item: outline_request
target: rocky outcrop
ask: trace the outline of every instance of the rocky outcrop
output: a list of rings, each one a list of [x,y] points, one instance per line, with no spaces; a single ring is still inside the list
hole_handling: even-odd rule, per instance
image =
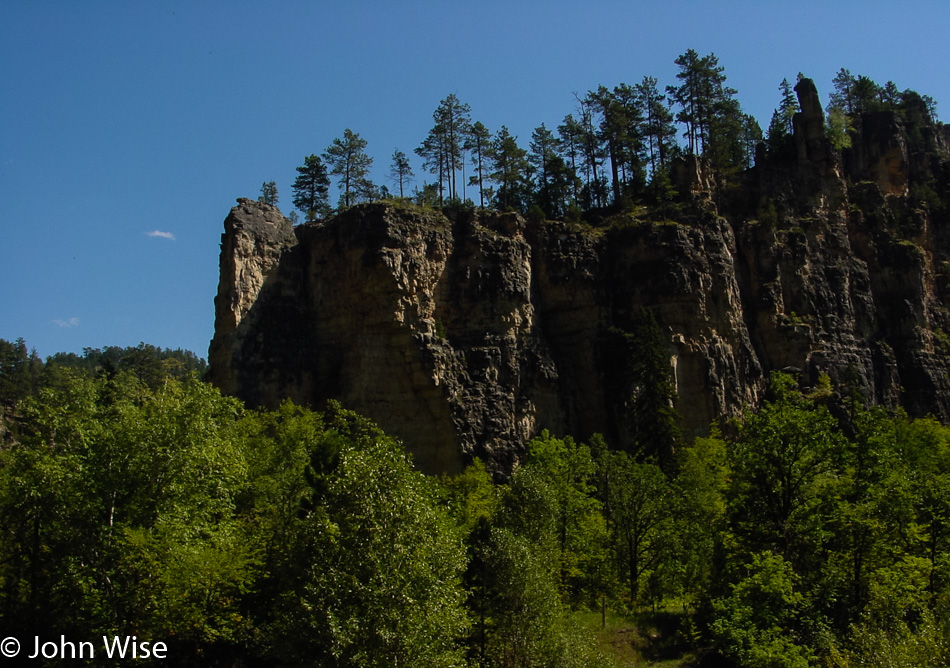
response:
[[[403,439],[424,471],[456,471],[477,455],[499,474],[511,470],[529,438],[543,429],[584,438],[598,431],[620,447],[634,447],[629,427],[632,385],[621,377],[627,368],[610,341],[634,331],[637,318],[649,308],[662,330],[686,434],[695,435],[760,399],[770,370],[796,372],[807,386],[826,372],[839,387],[854,387],[880,403],[950,419],[949,340],[946,216],[913,194],[922,177],[946,201],[947,154],[942,129],[929,129],[930,148],[921,148],[900,117],[866,115],[843,159],[824,137],[822,112],[813,83],[803,79],[797,88],[802,105],[786,157],[765,159],[745,175],[740,195],[717,192],[714,177],[699,159],[684,162],[674,176],[685,197],[676,220],[652,221],[629,214],[615,217],[602,229],[559,222],[527,222],[515,214],[466,212],[449,217],[429,209],[383,203],[357,206],[326,222],[292,228],[273,207],[241,199],[226,220],[210,364],[213,383],[253,405],[274,406],[286,397],[317,408],[332,398],[364,414]]]
[[[224,222],[225,231],[222,237],[219,271],[219,287],[215,302],[215,336],[209,351],[209,359],[230,359],[232,351],[246,348],[243,337],[248,330],[247,325],[238,329],[245,317],[256,303],[262,289],[275,273],[283,250],[296,244],[293,227],[277,208],[241,198]],[[235,374],[238,364],[217,364],[214,370],[215,383],[226,393],[238,394],[240,390]]]

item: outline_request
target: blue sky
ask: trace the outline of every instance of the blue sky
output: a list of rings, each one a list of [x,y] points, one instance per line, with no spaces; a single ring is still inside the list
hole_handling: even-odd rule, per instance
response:
[[[376,183],[384,183],[395,147],[409,155],[420,186],[424,175],[413,149],[423,141],[438,102],[451,92],[472,106],[472,117],[495,131],[505,123],[526,147],[532,129],[543,123],[553,129],[575,106],[573,94],[655,75],[662,86],[675,83],[675,57],[689,49],[716,54],[744,109],[766,126],[779,100],[778,83],[801,72],[815,79],[824,103],[834,75],[840,67],[935,97],[941,117],[950,121],[949,2],[751,2],[592,2],[581,11],[575,2],[235,2],[192,0],[187,2],[2,0],[0,14],[0,339],[22,338],[42,356],[89,347],[151,345],[190,349],[204,357],[212,334],[221,224],[237,197],[257,197],[262,182],[276,180],[284,213],[289,213],[295,168],[350,128],[367,140]]]

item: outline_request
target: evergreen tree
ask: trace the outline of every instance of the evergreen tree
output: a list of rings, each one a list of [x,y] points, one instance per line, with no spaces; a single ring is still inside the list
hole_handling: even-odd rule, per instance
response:
[[[572,190],[576,188],[567,166],[557,152],[557,141],[553,134],[543,124],[533,131],[528,161],[534,167],[535,179],[535,201],[547,217],[554,219],[562,217],[566,211]]]
[[[672,473],[676,448],[681,438],[678,415],[675,406],[677,399],[668,344],[651,309],[643,309],[633,321],[632,333],[617,329],[611,330],[616,348],[618,383],[615,388],[621,413],[626,421],[631,453],[639,458],[652,460],[668,473]]]
[[[751,142],[743,139],[761,133],[752,119],[743,113],[735,96],[738,91],[725,85],[726,77],[723,69],[714,53],[701,57],[692,49],[675,60],[681,69],[677,76],[683,83],[679,86],[670,86],[667,90],[674,101],[680,105],[681,109],[676,118],[685,125],[689,152],[706,156],[714,167],[724,173],[749,165],[754,151],[749,148]]]
[[[578,163],[583,164],[582,151],[582,141],[583,129],[581,124],[569,113],[564,119],[562,124],[558,126],[559,144],[560,152],[566,163],[574,183],[571,195],[571,204],[576,204],[579,199]]]
[[[604,157],[603,148],[595,126],[595,112],[592,101],[589,97],[577,98],[579,106],[578,111],[580,117],[576,126],[571,130],[576,130],[583,159],[583,164],[585,172],[584,208],[603,207],[606,203],[606,192],[602,176],[599,171]]]
[[[415,152],[425,160],[425,166],[432,173],[439,175],[440,198],[446,189],[450,198],[458,197],[457,180],[457,172],[464,169],[464,141],[470,132],[470,105],[460,102],[453,93],[440,102],[439,106],[433,114],[435,124],[424,142]]]
[[[794,114],[799,111],[799,104],[793,87],[785,77],[779,87],[782,97],[778,110],[785,134],[790,135],[793,131],[793,122]]]
[[[444,203],[444,191],[449,169],[448,163],[447,132],[441,124],[437,123],[429,132],[422,144],[413,151],[423,159],[423,167],[433,174],[438,175],[437,183],[432,185],[437,186],[439,204]]]
[[[273,181],[262,183],[261,192],[258,201],[273,206],[277,206],[278,202],[278,193],[276,183]]]
[[[463,145],[464,149],[472,152],[472,162],[477,172],[470,179],[470,185],[477,185],[479,189],[479,206],[484,209],[485,203],[485,189],[484,185],[485,171],[485,163],[491,148],[491,135],[489,131],[479,120],[470,125]]]
[[[507,127],[502,125],[501,130],[497,133],[492,144],[490,156],[493,164],[493,171],[490,178],[498,184],[496,196],[497,205],[502,210],[515,210],[524,211],[528,192],[527,183],[528,170],[530,166],[526,157],[527,151],[519,147],[517,143],[517,137],[511,135]]]
[[[761,128],[755,118],[751,115],[740,112],[739,117],[740,128],[739,141],[739,150],[737,166],[745,168],[751,167],[754,163],[757,148],[763,139],[763,134]]]
[[[405,153],[397,149],[393,154],[390,174],[393,182],[398,184],[399,188],[399,197],[404,198],[404,186],[408,184],[414,175]]]
[[[675,61],[680,69],[676,76],[682,83],[678,86],[668,86],[667,91],[670,98],[681,106],[675,120],[685,125],[684,137],[687,141],[687,151],[692,154],[701,154],[705,148],[705,141],[708,136],[708,121],[712,104],[710,89],[718,75],[714,70],[709,69],[705,59],[701,59],[695,50],[689,49],[686,53],[679,56]]]
[[[312,154],[305,158],[305,164],[297,168],[298,175],[292,187],[294,192],[293,204],[305,215],[308,222],[312,222],[318,218],[326,215],[331,211],[328,203],[329,181],[326,168],[320,157]]]
[[[441,125],[444,129],[446,134],[447,164],[449,169],[450,183],[450,197],[454,199],[458,197],[457,178],[457,172],[464,169],[464,139],[468,135],[471,124],[470,115],[470,106],[466,103],[461,103],[453,93],[442,100],[434,115],[437,120],[437,125]]]
[[[330,167],[330,173],[339,177],[339,187],[342,192],[341,199],[343,206],[348,207],[362,199],[367,199],[373,185],[367,178],[373,159],[364,152],[368,142],[361,138],[358,133],[353,133],[350,129],[346,129],[342,139],[336,137],[324,153],[324,158]]]
[[[28,353],[24,338],[19,338],[13,343],[0,338],[0,404],[12,405],[37,391],[40,383],[40,376],[43,370],[43,364],[35,350]]]
[[[842,109],[845,113],[850,114],[855,112],[853,97],[853,89],[855,81],[855,77],[846,68],[841,68],[832,81],[833,90],[829,97],[828,112],[833,108]]]
[[[592,108],[599,116],[597,136],[603,147],[610,164],[613,202],[618,205],[628,189],[640,180],[642,170],[640,164],[642,119],[635,88],[625,84],[620,84],[612,90],[602,86],[595,92],[590,92],[586,99]]]
[[[670,472],[674,464],[674,452],[681,438],[678,415],[675,406],[677,397],[667,341],[651,309],[644,309],[635,322],[632,340],[635,346],[632,369],[637,387],[632,406],[633,413],[634,437],[643,455],[653,457],[665,471]]]
[[[723,122],[714,127],[717,116],[734,118],[737,105],[730,104],[736,91],[725,86],[724,67],[720,65],[714,53],[701,58],[695,50],[690,49],[675,60],[680,69],[676,76],[682,83],[677,87],[668,87],[668,92],[674,101],[680,105],[681,109],[676,118],[686,126],[685,136],[687,140],[689,152],[702,155],[707,153],[710,149],[717,131],[724,131]]]
[[[785,146],[786,138],[793,133],[793,120],[795,113],[799,111],[797,99],[792,86],[786,77],[778,87],[781,94],[781,99],[779,107],[775,109],[771,118],[766,137],[768,148],[771,152],[778,152]]]
[[[855,113],[861,113],[877,110],[883,108],[883,89],[871,79],[860,74],[854,81],[851,91],[853,109]]]
[[[657,86],[657,78],[645,76],[641,83],[635,85],[636,99],[643,120],[642,133],[645,140],[649,158],[651,175],[655,175],[658,170],[665,170],[676,150],[675,131],[673,124],[673,116],[666,103],[666,96],[661,94]]]

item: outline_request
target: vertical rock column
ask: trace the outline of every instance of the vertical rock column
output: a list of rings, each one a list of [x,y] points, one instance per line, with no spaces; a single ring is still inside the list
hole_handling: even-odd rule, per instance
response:
[[[242,337],[241,322],[253,305],[265,283],[276,271],[281,254],[298,243],[292,225],[276,207],[241,197],[224,222],[225,229],[221,243],[218,292],[215,298],[215,333],[209,348],[209,364],[211,371],[211,381],[225,393],[235,395],[239,390],[232,358]]]

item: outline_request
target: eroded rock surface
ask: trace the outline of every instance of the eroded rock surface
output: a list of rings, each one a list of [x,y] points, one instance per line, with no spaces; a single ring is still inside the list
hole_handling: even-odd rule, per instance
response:
[[[702,160],[685,161],[675,176],[684,199],[682,215],[657,223],[631,215],[598,229],[558,222],[527,223],[517,214],[467,213],[451,219],[428,209],[382,203],[357,206],[324,223],[291,227],[275,208],[241,199],[226,220],[210,364],[213,383],[253,405],[275,406],[285,397],[320,408],[330,398],[364,414],[403,439],[424,471],[457,471],[475,455],[503,475],[523,453],[526,441],[542,429],[583,438],[598,431],[620,446],[631,446],[625,422],[629,399],[617,392],[620,364],[606,344],[613,331],[629,332],[642,309],[651,308],[665,335],[686,435],[704,434],[712,423],[760,400],[770,370],[791,370],[807,385],[826,372],[838,386],[853,386],[881,404],[950,419],[950,339],[947,213],[913,195],[915,185],[925,183],[945,201],[949,172],[945,129],[929,126],[912,137],[899,117],[868,114],[843,158],[828,143],[814,85],[804,79],[797,88],[802,105],[785,157],[770,157],[744,175],[740,192],[720,192]]]

